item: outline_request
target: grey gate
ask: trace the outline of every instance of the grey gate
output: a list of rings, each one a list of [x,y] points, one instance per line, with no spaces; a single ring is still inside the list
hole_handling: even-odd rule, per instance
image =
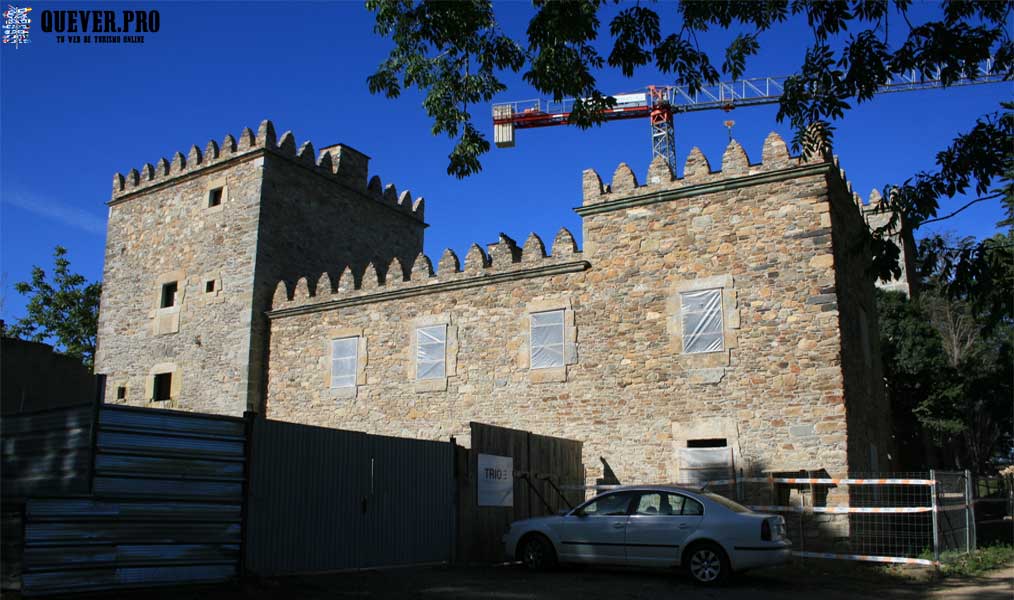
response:
[[[260,419],[254,422],[248,501],[246,567],[255,574],[270,575],[449,561],[454,538],[455,494],[452,445],[448,443],[388,437]]]

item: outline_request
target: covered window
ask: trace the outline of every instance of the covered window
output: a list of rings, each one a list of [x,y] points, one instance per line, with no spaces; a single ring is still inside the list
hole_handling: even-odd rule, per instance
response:
[[[424,380],[441,379],[446,376],[446,339],[447,325],[442,324],[432,326],[420,327],[416,329],[416,379],[420,381]]]
[[[530,364],[532,369],[551,368],[564,366],[564,309],[545,312],[531,313],[531,360]]]
[[[356,386],[359,337],[350,337],[332,340],[331,345],[331,388],[339,388],[355,387]]]
[[[695,353],[716,352],[724,349],[724,341],[722,303],[722,289],[717,289],[685,292],[680,294],[682,310],[681,312],[683,349],[684,353]]]

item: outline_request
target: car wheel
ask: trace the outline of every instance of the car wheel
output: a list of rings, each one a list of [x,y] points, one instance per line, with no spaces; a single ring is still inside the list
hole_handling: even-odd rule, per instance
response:
[[[556,563],[556,555],[553,547],[550,541],[542,535],[535,534],[528,536],[522,540],[521,547],[519,555],[523,564],[530,570],[545,570],[553,567]]]
[[[695,582],[705,585],[718,585],[726,581],[731,573],[731,568],[727,556],[721,547],[713,543],[700,543],[691,547],[688,552],[686,565]]]

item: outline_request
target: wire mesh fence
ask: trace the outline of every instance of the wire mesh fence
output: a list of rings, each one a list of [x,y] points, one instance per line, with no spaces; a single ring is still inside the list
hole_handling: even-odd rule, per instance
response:
[[[760,511],[782,514],[786,521],[788,533],[798,554],[830,558],[928,564],[964,554],[975,548],[975,532],[971,498],[972,486],[968,472],[935,472],[854,473],[847,478],[831,478],[824,472],[804,472],[797,473],[771,473],[766,477],[741,477],[711,482],[709,488]]]
[[[787,533],[797,556],[881,562],[930,565],[966,554],[976,547],[973,483],[968,472],[928,471],[924,472],[854,473],[846,478],[833,478],[824,471],[771,472],[761,476],[744,476],[742,470],[727,472],[727,478],[691,482],[685,487],[702,489],[723,495],[760,512],[780,514],[785,518]],[[595,486],[600,492],[619,486]]]

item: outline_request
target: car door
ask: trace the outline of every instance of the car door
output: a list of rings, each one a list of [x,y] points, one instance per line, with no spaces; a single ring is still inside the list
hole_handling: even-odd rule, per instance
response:
[[[624,564],[626,559],[624,547],[626,524],[630,505],[636,494],[635,492],[615,492],[600,496],[575,510],[555,525],[560,541],[560,559],[569,562],[608,564]]]
[[[626,533],[627,563],[631,565],[654,567],[667,567],[677,565],[686,538],[698,528],[703,518],[703,508],[700,503],[693,499],[676,493],[661,491],[646,491],[640,493],[634,504],[634,508],[627,521]]]

